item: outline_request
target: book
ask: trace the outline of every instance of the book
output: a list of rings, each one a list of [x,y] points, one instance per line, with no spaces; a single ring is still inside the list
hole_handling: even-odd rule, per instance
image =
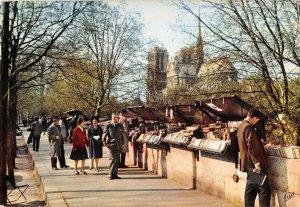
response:
[[[248,179],[252,182],[260,186],[262,186],[264,183],[267,177],[264,173],[260,172],[261,173],[254,172],[254,169],[252,168],[250,168],[248,173],[247,178]]]

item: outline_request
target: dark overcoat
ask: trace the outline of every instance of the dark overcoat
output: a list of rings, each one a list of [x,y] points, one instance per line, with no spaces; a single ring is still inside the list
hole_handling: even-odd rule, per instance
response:
[[[246,172],[251,168],[255,168],[254,164],[258,163],[259,162],[262,169],[263,170],[267,170],[268,168],[268,163],[265,151],[262,143],[260,139],[259,139],[255,130],[251,123],[245,120],[241,123],[241,124],[238,129],[238,141],[240,153],[240,163],[241,161],[240,169],[241,171]]]
[[[119,123],[111,123],[107,125],[105,130],[104,133],[104,137],[103,142],[107,145],[110,150],[116,150],[121,151],[122,147],[122,146],[124,143],[123,135],[124,131],[123,125]]]

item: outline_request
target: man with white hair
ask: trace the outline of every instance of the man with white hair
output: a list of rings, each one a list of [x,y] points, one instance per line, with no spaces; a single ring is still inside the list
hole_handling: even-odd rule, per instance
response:
[[[119,116],[115,113],[113,114],[112,115],[112,122],[107,125],[105,130],[104,133],[104,137],[103,142],[105,146],[107,146],[110,151],[111,160],[109,172],[109,178],[110,180],[117,179],[122,179],[118,176],[118,172],[120,157],[120,153],[124,148],[123,132],[124,130],[123,125],[119,123]]]

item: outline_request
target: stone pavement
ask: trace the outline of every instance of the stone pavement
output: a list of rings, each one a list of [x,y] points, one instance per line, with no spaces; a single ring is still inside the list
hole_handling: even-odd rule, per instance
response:
[[[23,136],[17,136],[17,148],[18,148],[17,152],[16,165],[17,169],[15,169],[15,177],[17,184],[17,185],[21,185],[28,184],[29,188],[26,190],[25,195],[27,199],[27,202],[21,197],[13,206],[31,207],[44,206],[46,205],[42,198],[43,196],[41,192],[40,188],[36,180],[37,180],[33,173],[32,166],[30,158],[28,154],[27,146],[26,144]],[[15,190],[10,194],[9,199],[11,200],[15,200],[19,197],[20,193],[19,192]]]
[[[61,169],[57,171],[52,170],[50,164],[50,159],[48,155],[48,141],[46,136],[42,136],[41,140],[41,144],[39,152],[33,152],[30,145],[29,149],[33,158],[35,166],[35,170],[40,180],[44,197],[48,206],[58,207],[63,206],[73,207],[96,206],[171,206],[183,206],[224,207],[229,207],[234,206],[225,201],[197,190],[189,189],[169,179],[162,178],[152,173],[139,168],[131,167],[127,169],[121,169],[119,175],[123,178],[119,180],[108,180],[107,174],[109,162],[108,155],[104,147],[104,158],[100,159],[101,172],[97,172],[88,170],[89,164],[89,159],[86,167],[88,175],[76,175],[73,173],[74,169],[73,161],[67,158],[70,156],[71,144],[65,144],[67,163],[71,167],[67,169]]]

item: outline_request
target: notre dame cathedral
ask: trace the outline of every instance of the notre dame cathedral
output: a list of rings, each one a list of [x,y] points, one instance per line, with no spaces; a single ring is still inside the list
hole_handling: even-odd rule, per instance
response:
[[[196,84],[200,85],[203,90],[212,91],[217,87],[227,82],[237,81],[237,74],[236,70],[228,57],[220,57],[204,62],[203,47],[199,49],[195,47],[181,49],[180,51],[175,54],[175,57],[170,59],[168,52],[165,48],[159,47],[153,47],[148,53],[148,79],[147,87],[148,85],[147,103],[158,103],[163,102],[164,95],[171,89],[177,86],[183,86],[190,90]]]

